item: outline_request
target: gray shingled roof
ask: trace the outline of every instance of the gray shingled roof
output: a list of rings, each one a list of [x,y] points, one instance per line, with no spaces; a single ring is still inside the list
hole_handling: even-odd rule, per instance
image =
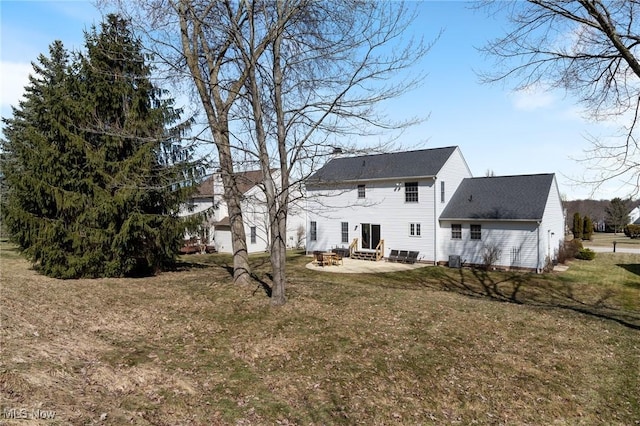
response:
[[[380,154],[351,157],[345,157],[332,159],[308,179],[308,183],[352,181],[361,181],[375,179],[436,176],[437,174],[457,147],[450,147]]]
[[[440,219],[529,220],[538,220],[542,219],[554,176],[553,174],[541,174],[537,175],[525,175],[494,177],[470,178],[464,179],[441,214]]]

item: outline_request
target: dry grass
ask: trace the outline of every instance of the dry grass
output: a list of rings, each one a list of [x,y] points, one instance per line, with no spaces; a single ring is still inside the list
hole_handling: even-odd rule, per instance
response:
[[[304,269],[305,257],[293,255],[290,260],[289,302],[284,308],[271,309],[261,287],[245,288],[231,286],[226,256],[193,256],[201,263],[149,278],[60,281],[39,276],[15,252],[5,246],[2,252],[0,408],[55,410],[56,417],[45,424],[134,424],[138,425],[293,424],[640,424],[640,255],[600,256],[593,262],[575,262],[567,273],[542,276],[431,268],[380,276],[324,274]],[[265,257],[254,257],[258,279],[269,282]]]

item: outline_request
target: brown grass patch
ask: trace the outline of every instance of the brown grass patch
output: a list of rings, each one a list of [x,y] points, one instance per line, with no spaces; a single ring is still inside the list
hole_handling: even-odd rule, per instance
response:
[[[640,281],[635,269],[618,266],[640,264],[640,256],[600,257],[593,262],[575,262],[567,273],[541,276],[432,268],[377,276],[322,274],[303,268],[308,258],[292,256],[289,266],[288,305],[273,310],[258,283],[254,288],[231,286],[225,256],[193,256],[201,265],[142,279],[55,280],[36,275],[25,261],[6,249],[2,253],[0,393],[2,411],[12,408],[56,410],[56,417],[45,424],[213,425],[218,424],[449,424],[636,424],[640,418],[640,288],[626,284]],[[268,283],[266,258],[254,257],[257,277]]]

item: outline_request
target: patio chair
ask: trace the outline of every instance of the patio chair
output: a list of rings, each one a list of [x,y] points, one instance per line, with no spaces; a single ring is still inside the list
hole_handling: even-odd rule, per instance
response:
[[[386,260],[389,262],[397,262],[398,258],[398,250],[391,250],[390,254],[389,255]]]
[[[405,261],[407,263],[408,263],[412,264],[416,262],[418,257],[419,252],[417,251],[409,251],[408,255]]]
[[[319,266],[324,266],[324,257],[321,251],[315,251],[313,252],[313,256],[314,258],[313,263]]]
[[[406,260],[408,256],[408,251],[404,250],[400,250],[396,261],[404,263]]]

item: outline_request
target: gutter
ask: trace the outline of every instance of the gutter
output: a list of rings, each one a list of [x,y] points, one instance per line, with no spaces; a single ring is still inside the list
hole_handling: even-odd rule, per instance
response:
[[[390,181],[392,182],[398,180],[404,180],[402,181],[421,179],[436,179],[436,175],[427,175],[423,176],[402,176],[394,177],[372,178],[351,179],[339,180],[317,180],[319,181],[307,180],[304,185],[318,185],[318,186],[335,184],[340,183],[353,183],[376,182]]]

